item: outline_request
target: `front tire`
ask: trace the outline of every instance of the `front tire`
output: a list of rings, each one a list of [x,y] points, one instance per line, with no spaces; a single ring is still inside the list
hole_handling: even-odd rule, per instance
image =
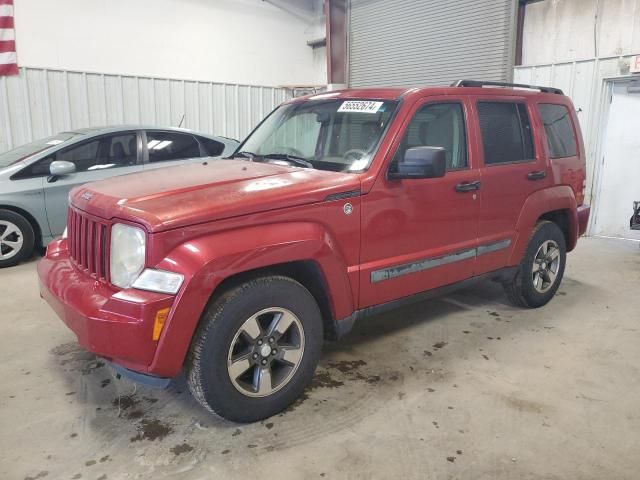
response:
[[[513,279],[503,285],[508,298],[514,305],[527,308],[537,308],[546,304],[552,299],[560,285],[564,272],[566,260],[566,244],[564,234],[557,224],[549,221],[542,221],[537,224],[533,232],[523,258]]]
[[[30,257],[33,253],[35,241],[34,229],[26,218],[12,211],[4,209],[0,209],[0,268],[10,267],[16,265],[23,260]]]
[[[238,422],[251,422],[267,418],[281,411],[297,399],[311,381],[321,354],[323,335],[321,314],[315,299],[306,288],[294,280],[284,276],[269,276],[254,279],[225,292],[207,307],[194,337],[186,366],[186,376],[192,395],[209,411],[227,419]]]

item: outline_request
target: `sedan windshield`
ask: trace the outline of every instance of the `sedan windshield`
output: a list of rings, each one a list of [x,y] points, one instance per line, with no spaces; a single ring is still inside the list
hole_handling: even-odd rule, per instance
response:
[[[71,139],[77,135],[73,133],[63,133],[57,135],[38,140],[21,146],[0,155],[0,168],[9,166],[36,154],[59,145]]]
[[[273,112],[245,141],[234,156],[243,156],[253,160],[326,170],[352,172],[365,170],[369,165],[373,156],[397,106],[397,101],[361,100],[341,100],[321,98],[283,105]]]

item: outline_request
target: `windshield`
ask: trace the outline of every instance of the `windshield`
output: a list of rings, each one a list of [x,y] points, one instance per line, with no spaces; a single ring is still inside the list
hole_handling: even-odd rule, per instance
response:
[[[361,171],[367,169],[397,106],[397,101],[321,99],[283,105],[271,114],[245,141],[234,156],[245,156],[257,161],[266,161],[333,171]]]
[[[0,155],[0,167],[6,167],[25,159],[33,155],[54,147],[69,140],[78,135],[74,133],[64,133],[38,140],[21,146]]]

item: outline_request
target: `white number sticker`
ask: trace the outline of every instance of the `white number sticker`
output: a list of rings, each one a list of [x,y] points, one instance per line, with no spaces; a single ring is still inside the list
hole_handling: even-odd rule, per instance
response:
[[[376,101],[344,101],[337,111],[340,112],[369,113],[373,114],[377,113],[380,108],[384,102]]]

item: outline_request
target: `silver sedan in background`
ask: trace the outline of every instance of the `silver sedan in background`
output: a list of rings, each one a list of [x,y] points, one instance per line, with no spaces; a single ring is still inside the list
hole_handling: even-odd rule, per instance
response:
[[[62,234],[66,226],[68,193],[75,186],[109,177],[188,162],[201,161],[202,157],[229,156],[239,144],[236,140],[197,133],[184,129],[135,126],[120,126],[116,127],[83,129],[63,133],[27,144],[0,155],[0,268],[11,266],[32,255],[34,248],[47,245],[53,238]]]

